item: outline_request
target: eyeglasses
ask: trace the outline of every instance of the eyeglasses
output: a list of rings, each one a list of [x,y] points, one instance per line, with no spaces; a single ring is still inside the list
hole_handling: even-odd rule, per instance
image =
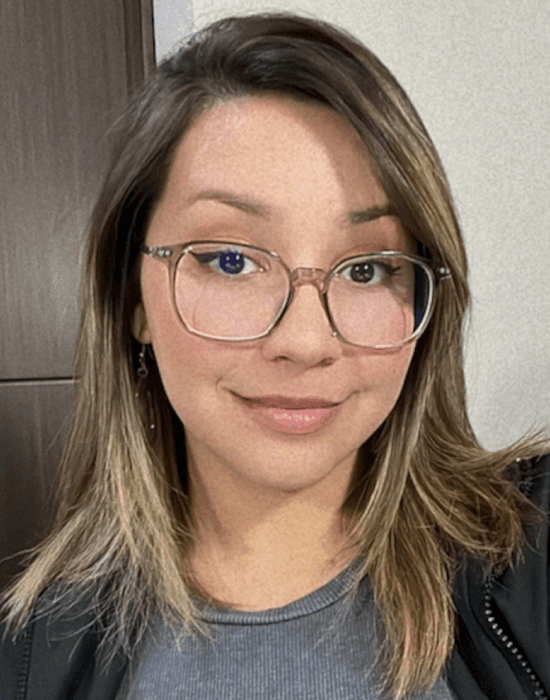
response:
[[[202,337],[232,342],[254,340],[268,335],[279,323],[290,306],[296,287],[306,284],[315,284],[334,335],[349,344],[378,349],[398,347],[417,339],[426,328],[433,310],[435,289],[440,281],[451,276],[450,270],[439,263],[401,252],[387,251],[350,257],[340,262],[329,271],[302,267],[291,270],[276,253],[246,245],[223,241],[195,241],[173,246],[140,247],[140,251],[165,263],[169,269],[172,299],[175,310],[187,330]]]

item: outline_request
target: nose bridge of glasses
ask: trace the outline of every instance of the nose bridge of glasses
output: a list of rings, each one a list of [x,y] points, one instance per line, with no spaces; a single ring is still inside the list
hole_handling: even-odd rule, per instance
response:
[[[290,275],[290,281],[292,286],[296,288],[296,287],[308,284],[313,284],[321,292],[323,288],[326,271],[318,268],[304,267],[300,267],[293,270]]]

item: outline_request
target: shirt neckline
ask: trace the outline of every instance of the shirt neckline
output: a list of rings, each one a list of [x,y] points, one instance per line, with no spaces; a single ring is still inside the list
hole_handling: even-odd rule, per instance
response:
[[[233,625],[261,625],[278,623],[294,619],[315,613],[341,600],[351,589],[357,572],[361,565],[361,561],[354,561],[327,583],[319,588],[295,601],[280,607],[259,611],[247,611],[223,608],[201,600],[193,600],[200,614],[201,619],[209,623]]]

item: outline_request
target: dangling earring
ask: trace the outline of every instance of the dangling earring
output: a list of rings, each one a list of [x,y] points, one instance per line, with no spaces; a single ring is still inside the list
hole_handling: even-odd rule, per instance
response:
[[[149,371],[147,367],[145,357],[146,347],[143,343],[139,356],[139,361],[140,365],[137,371],[137,374],[139,378],[138,384],[138,388],[135,394],[136,399],[139,395],[141,386],[149,374]],[[151,394],[148,388],[147,390],[146,395],[146,400],[149,416],[149,426],[151,430],[155,430],[155,420]]]
[[[142,348],[139,354],[139,359],[140,365],[137,371],[137,374],[141,381],[145,379],[149,375],[149,371],[146,365],[145,358],[145,345],[142,345]],[[137,398],[139,392],[135,394]]]

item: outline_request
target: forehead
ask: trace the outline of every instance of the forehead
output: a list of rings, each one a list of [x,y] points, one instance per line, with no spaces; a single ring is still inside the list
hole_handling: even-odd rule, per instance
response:
[[[204,184],[206,178],[220,186],[233,184],[238,176],[241,186],[252,185],[256,188],[267,188],[274,199],[283,194],[288,194],[297,176],[302,182],[297,194],[311,194],[307,186],[315,182],[326,187],[338,185],[340,192],[334,191],[334,196],[341,195],[341,191],[352,184],[361,190],[368,189],[372,197],[385,201],[385,193],[375,177],[370,157],[358,134],[347,120],[333,109],[319,104],[300,102],[278,95],[267,95],[220,102],[199,117],[182,139],[177,150],[172,169],[191,186]]]
[[[165,189],[153,218],[192,223],[202,217],[231,217],[254,222],[266,230],[269,226],[304,231],[313,225],[323,230],[338,229],[354,238],[352,231],[373,219],[364,212],[385,211],[389,206],[389,201],[375,174],[370,157],[359,135],[347,120],[333,109],[316,103],[298,102],[287,97],[269,94],[255,97],[219,102],[200,116],[182,138],[176,150]],[[211,196],[214,192],[232,196]]]

